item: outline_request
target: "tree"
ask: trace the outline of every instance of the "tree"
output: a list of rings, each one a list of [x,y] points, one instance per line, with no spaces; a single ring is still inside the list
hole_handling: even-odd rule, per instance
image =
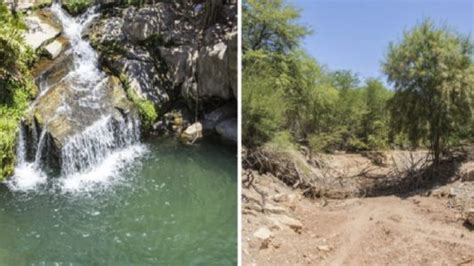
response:
[[[396,131],[406,133],[411,142],[415,145],[421,141],[428,141],[434,157],[434,163],[439,164],[441,153],[447,150],[447,140],[449,136],[467,124],[472,117],[471,96],[474,89],[473,52],[473,45],[469,39],[451,31],[445,27],[436,27],[430,20],[426,20],[410,31],[404,33],[403,39],[400,43],[390,44],[389,51],[383,66],[383,70],[395,89],[395,94],[390,103],[390,108],[392,124]]]
[[[392,93],[387,89],[384,86],[379,80],[373,79],[366,80],[365,95],[365,112],[362,118],[362,137],[369,147],[370,148],[378,149],[386,147],[388,143],[388,129],[389,131],[388,119],[386,109],[388,100],[392,97]]]
[[[245,0],[243,3],[243,25],[242,29],[243,41],[243,50],[253,50],[264,49],[269,51],[286,52],[298,46],[301,39],[305,36],[310,33],[309,29],[296,23],[300,15],[300,11],[293,7],[285,4],[283,0]]]
[[[243,58],[245,66],[242,75],[242,85],[243,89],[242,94],[242,136],[243,144],[249,147],[258,146],[272,139],[276,133],[280,130],[284,122],[283,116],[286,109],[286,104],[283,97],[283,89],[286,83],[282,68],[283,66],[282,62],[284,58],[277,54],[261,51],[249,51]]]

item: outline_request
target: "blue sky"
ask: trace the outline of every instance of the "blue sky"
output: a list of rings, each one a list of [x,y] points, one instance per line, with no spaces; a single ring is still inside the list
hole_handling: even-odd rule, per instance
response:
[[[385,82],[385,77],[382,73],[380,65],[387,51],[388,46],[391,41],[400,41],[403,31],[409,29],[418,23],[424,18],[430,18],[437,23],[447,24],[451,28],[463,34],[469,34],[474,40],[474,0],[287,0],[287,2],[302,10],[300,22],[313,30],[313,34],[304,40],[304,49],[321,63],[333,70],[340,69],[348,69],[358,73],[362,79],[369,77],[379,77]]]

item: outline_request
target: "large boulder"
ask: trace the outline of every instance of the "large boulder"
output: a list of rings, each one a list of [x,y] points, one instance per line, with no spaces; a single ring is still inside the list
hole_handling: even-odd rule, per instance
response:
[[[43,57],[34,66],[31,71],[36,81],[40,88],[53,87],[65,77],[73,66],[73,56],[70,50],[61,54],[53,60]]]
[[[214,132],[218,134],[222,139],[231,143],[237,143],[237,106],[236,102],[230,102],[216,109],[211,112],[204,115],[203,125],[203,129],[208,132]]]
[[[31,9],[42,6],[51,5],[52,1],[50,0],[6,0],[5,2],[8,7],[13,10],[13,9],[19,11],[23,11]]]
[[[229,103],[222,106],[204,115],[203,126],[204,130],[208,131],[211,130],[215,130],[216,126],[220,123],[226,120],[237,117],[237,105],[234,101],[233,103]]]
[[[51,17],[49,13],[42,11],[37,11],[29,15],[25,18],[25,22],[27,26],[27,30],[25,31],[24,36],[25,41],[33,50],[37,49],[48,42],[53,40],[58,37],[61,32],[61,27],[50,18]]]
[[[237,119],[236,118],[233,118],[222,121],[216,127],[216,131],[224,140],[229,141],[233,143],[237,143],[238,137],[237,123]]]
[[[139,8],[131,7],[125,10],[124,15],[124,23],[122,28],[127,39],[138,42],[146,40],[154,35],[163,35],[164,32],[170,32],[174,21],[174,13],[170,4],[161,3],[156,5]]]
[[[89,30],[89,36],[92,43],[97,45],[101,44],[114,43],[119,43],[126,42],[126,37],[124,32],[122,28],[124,24],[124,18],[117,16],[113,16],[107,18],[101,19],[94,22]]]
[[[111,76],[103,79],[97,88],[95,95],[91,95],[90,91],[79,91],[75,89],[73,84],[66,79],[58,83],[40,95],[33,105],[30,112],[27,116],[26,125],[31,131],[39,132],[44,131],[49,142],[48,150],[54,159],[53,160],[59,161],[61,148],[67,143],[68,139],[82,132],[88,127],[105,117],[111,116],[115,121],[120,121],[128,117],[138,115],[132,103],[128,99],[121,85],[120,81],[117,77]],[[93,100],[101,104],[91,104],[91,97],[100,97],[99,101]],[[32,139],[38,139],[38,136],[33,136]]]
[[[104,63],[111,69],[113,73],[124,75],[128,82],[129,88],[134,91],[143,98],[148,99],[157,105],[161,105],[166,103],[171,99],[166,90],[166,86],[163,81],[162,74],[158,69],[152,56],[145,50],[137,46],[129,46],[127,50],[124,54],[103,58]]]
[[[166,78],[170,81],[172,88],[178,88],[178,92],[182,95],[194,95],[197,89],[197,84],[195,76],[196,69],[195,65],[198,57],[198,52],[195,45],[182,45],[175,47],[159,47],[157,51],[161,60],[166,64]]]
[[[238,97],[238,84],[237,80],[238,64],[237,60],[238,58],[237,54],[238,50],[237,46],[238,44],[237,40],[238,36],[238,33],[239,32],[235,31],[228,34],[226,40],[227,38],[228,50],[229,48],[228,55],[228,70],[230,82],[230,84],[233,94],[234,98],[237,99]]]
[[[200,49],[198,63],[198,72],[197,70],[198,82],[199,98],[206,99],[217,98],[225,100],[236,98],[237,94],[237,77],[236,73],[237,67],[237,32],[227,33],[222,38],[218,37],[222,30],[218,27],[207,30],[206,36],[214,36],[212,37],[205,37],[204,43],[211,42],[212,39],[221,40],[221,41],[204,46]]]
[[[230,88],[230,81],[228,76],[227,67],[228,61],[226,56],[227,46],[224,42],[220,42],[211,46],[202,47],[199,53],[198,66],[198,94],[199,98],[208,99],[214,97],[226,100],[230,99],[232,96],[232,92]]]

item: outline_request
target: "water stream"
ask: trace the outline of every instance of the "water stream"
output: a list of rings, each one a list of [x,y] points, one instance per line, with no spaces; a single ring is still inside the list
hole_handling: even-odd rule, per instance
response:
[[[93,8],[77,19],[69,17],[58,4],[53,4],[51,10],[63,25],[65,34],[71,43],[69,52],[73,54],[73,63],[63,80],[74,90],[74,101],[65,98],[53,115],[63,115],[71,119],[75,119],[72,109],[87,113],[99,114],[100,119],[92,121],[76,134],[68,138],[61,150],[61,162],[59,174],[51,175],[43,161],[48,156],[46,132],[48,123],[41,129],[33,127],[29,138],[24,125],[20,127],[17,150],[18,162],[13,176],[0,189],[0,265],[235,265],[237,258],[237,162],[236,151],[212,142],[205,142],[192,146],[183,145],[172,139],[162,138],[140,143],[139,119],[113,120],[104,103],[104,84],[107,76],[98,69],[97,54],[81,36],[83,29],[96,15]],[[42,82],[40,97],[44,97],[51,86]],[[28,149],[32,149],[34,154],[28,157]]]
[[[121,170],[146,152],[145,146],[139,143],[140,131],[139,119],[131,116],[121,121],[113,120],[110,112],[110,108],[107,104],[106,86],[107,76],[99,70],[98,54],[82,36],[83,31],[93,19],[97,17],[96,8],[91,8],[81,16],[77,18],[71,17],[61,8],[60,4],[56,3],[51,6],[51,11],[63,27],[63,33],[70,43],[70,49],[67,53],[72,53],[73,62],[68,73],[61,81],[66,83],[73,92],[73,99],[63,99],[62,105],[58,107],[53,117],[63,115],[73,120],[80,113],[88,113],[101,114],[100,118],[88,125],[79,133],[69,138],[62,148],[61,153],[61,171],[60,178],[53,180],[46,178],[42,157],[47,156],[45,146],[48,121],[40,132],[39,137],[35,136],[33,142],[25,143],[24,128],[21,129],[19,139],[18,163],[14,177],[7,183],[12,190],[23,191],[34,190],[41,186],[45,186],[64,192],[91,190],[99,186],[107,186],[114,183],[114,179],[118,178]],[[31,162],[27,160],[25,150],[28,145],[35,145],[36,154]],[[42,84],[40,97],[44,97],[46,91],[50,89],[51,84]],[[75,105],[75,114],[71,110],[71,105]]]

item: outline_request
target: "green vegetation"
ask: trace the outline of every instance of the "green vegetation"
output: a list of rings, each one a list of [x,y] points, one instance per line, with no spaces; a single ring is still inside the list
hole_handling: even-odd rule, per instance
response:
[[[29,100],[38,92],[28,70],[28,65],[34,61],[35,55],[31,49],[24,44],[22,37],[22,32],[24,25],[19,15],[13,15],[7,8],[3,1],[0,1],[0,35],[0,180],[12,174],[15,161],[15,151],[17,131],[20,119],[28,105]]]
[[[248,0],[243,2],[243,83],[242,102],[243,106],[242,133],[243,144],[251,148],[275,143],[289,147],[295,144],[306,146],[312,151],[329,152],[340,150],[356,152],[366,150],[380,150],[392,148],[406,148],[427,147],[432,149],[436,155],[463,140],[472,139],[474,135],[473,102],[473,57],[472,45],[468,39],[453,33],[445,28],[436,28],[428,20],[406,34],[401,44],[391,45],[383,68],[395,90],[387,89],[379,79],[367,79],[362,82],[354,72],[343,70],[331,71],[303,52],[299,47],[302,38],[311,31],[295,22],[300,12],[282,1]]]
[[[437,28],[429,21],[425,21],[411,31],[405,33],[402,42],[397,44],[391,44],[388,55],[383,67],[389,79],[394,85],[396,93],[390,104],[390,110],[392,114],[394,131],[406,133],[413,145],[428,141],[430,149],[433,151],[435,162],[438,162],[441,154],[446,148],[452,138],[472,121],[472,94],[474,90],[474,78],[473,65],[474,46],[468,38],[454,33],[445,28]]]
[[[89,0],[66,0],[61,2],[64,9],[68,11],[71,15],[77,15],[84,12],[85,10],[93,4],[93,1]]]
[[[158,119],[158,113],[155,106],[151,100],[144,99],[137,94],[134,90],[130,88],[130,84],[128,79],[123,73],[119,77],[123,85],[128,97],[135,105],[138,109],[140,115],[141,123],[142,128],[147,132],[152,127],[154,122]]]

